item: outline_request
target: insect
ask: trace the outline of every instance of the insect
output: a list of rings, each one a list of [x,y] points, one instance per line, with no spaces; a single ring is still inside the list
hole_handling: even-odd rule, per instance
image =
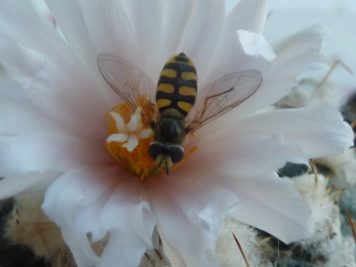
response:
[[[142,119],[154,130],[154,140],[148,148],[148,152],[152,159],[156,161],[157,169],[165,168],[167,175],[172,165],[182,160],[184,153],[183,143],[187,134],[193,132],[243,103],[257,91],[262,82],[262,74],[256,70],[247,70],[231,73],[213,82],[208,84],[197,93],[197,73],[192,60],[183,53],[179,53],[168,60],[161,71],[156,90],[150,78],[138,67],[133,65],[124,59],[110,54],[99,54],[97,61],[99,69],[103,77],[110,86],[119,96],[122,100],[126,102],[133,111],[142,103],[142,95],[151,101],[155,98],[156,112],[152,114],[142,114]]]

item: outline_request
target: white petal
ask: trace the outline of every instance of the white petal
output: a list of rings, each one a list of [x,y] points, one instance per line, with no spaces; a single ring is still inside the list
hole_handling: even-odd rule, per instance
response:
[[[52,13],[56,20],[57,25],[63,34],[66,40],[70,46],[79,57],[83,62],[92,67],[92,70],[96,69],[96,57],[93,55],[97,54],[93,46],[92,39],[89,35],[88,31],[83,15],[79,1],[75,0],[71,1],[63,1],[49,0],[46,1],[51,13]]]
[[[73,252],[78,264],[82,262],[82,266],[91,266],[96,258],[88,245],[87,233],[91,233],[95,242],[109,233],[109,241],[100,257],[100,263],[94,266],[112,267],[129,267],[137,266],[146,248],[150,247],[152,231],[155,224],[155,220],[145,199],[145,193],[142,187],[142,183],[135,177],[124,172],[120,172],[115,168],[91,169],[74,171],[66,174],[53,183],[46,194],[44,208],[49,217],[57,223],[65,231],[71,234],[63,237]]]
[[[65,242],[68,246],[75,260],[76,266],[80,267],[95,266],[100,262],[99,258],[91,249],[90,245],[89,245],[87,236],[85,235],[78,236],[76,229],[72,229],[69,227],[64,227],[63,225],[59,225],[61,229],[61,233]]]
[[[110,239],[104,251],[101,256],[101,263],[96,266],[101,267],[136,267],[139,265],[140,259],[150,245],[151,244],[142,242],[142,235],[138,236],[142,233],[135,233],[130,230],[122,229],[114,229],[110,233]],[[136,220],[140,219],[139,216],[130,214],[128,215],[132,220]],[[132,213],[136,212],[138,211],[134,209],[139,209],[139,207],[132,207]],[[129,223],[124,227],[130,227]]]
[[[238,71],[253,69],[260,71],[262,73],[272,65],[271,61],[274,57],[273,51],[269,44],[265,40],[262,35],[252,33],[243,31],[244,34],[234,34],[226,45],[213,61],[214,63],[208,71],[209,71],[205,76],[201,77],[202,82],[201,83],[200,88],[204,88],[207,82],[212,82],[224,76],[232,73]],[[255,42],[254,45],[255,48],[250,48],[251,42]],[[245,50],[247,46],[249,50],[247,54]]]
[[[263,230],[275,236],[286,243],[297,241],[310,237],[313,231],[311,213],[306,203],[293,187],[291,181],[281,178],[270,176],[269,177],[241,178],[237,179],[231,178],[227,185],[231,188],[235,189],[240,198],[241,202],[237,209],[233,214],[233,217],[242,222],[253,226]]]
[[[96,169],[76,170],[67,173],[57,179],[49,188],[46,193],[43,208],[49,218],[59,225],[62,231],[64,239],[70,248],[74,256],[78,266],[93,266],[99,263],[99,259],[91,248],[87,237],[87,233],[91,233],[95,240],[102,238],[106,234],[106,230],[101,226],[98,218],[103,201],[105,201],[105,196],[111,188],[112,184],[111,180],[114,170],[105,168],[104,170]]]
[[[92,139],[97,139],[105,135],[105,127],[102,115],[111,108],[113,100],[108,100],[108,96],[105,90],[101,91],[97,89],[100,85],[97,80],[93,80],[76,61],[72,58],[64,63],[59,60],[54,61],[50,60],[49,56],[38,51],[30,49],[25,46],[18,43],[6,36],[1,36],[0,41],[0,60],[4,63],[6,73],[21,84],[23,88],[9,93],[9,88],[4,88],[4,94],[16,99],[11,104],[18,101],[16,98],[28,100],[23,105],[28,106],[34,105],[36,109],[47,113],[47,116],[64,124],[66,128],[70,128],[73,134],[80,134]],[[83,125],[85,125],[85,133]]]
[[[47,171],[64,171],[82,166],[99,164],[104,165],[113,161],[107,154],[103,145],[99,148],[88,144],[79,139],[67,135],[44,133],[37,133],[35,134],[27,134],[12,136],[0,136],[0,157],[1,165],[0,172],[2,176],[14,172],[18,173],[36,171],[40,172]]]
[[[30,103],[26,99],[20,92],[21,92],[19,84],[5,77],[1,77],[0,82],[0,88],[2,88],[0,102],[0,110],[1,124],[0,135],[11,135],[26,132],[46,131],[61,132],[61,133],[66,132],[65,126],[57,122],[57,123],[44,111]]]
[[[96,49],[97,53],[91,56],[92,59],[96,59],[98,53],[110,53],[122,57],[138,66],[143,67],[143,62],[150,53],[146,53],[144,56],[140,55],[141,51],[139,37],[136,33],[136,15],[132,15],[126,7],[126,6],[125,1],[108,0],[109,1],[98,1],[90,2],[83,0],[77,0],[80,2],[81,12],[84,18],[89,34]],[[158,74],[150,77],[156,79],[160,70],[156,70]],[[150,74],[149,69],[145,69],[146,74]],[[63,18],[67,15],[63,10]],[[131,3],[133,1],[126,1],[126,2]],[[68,22],[69,26],[72,23]],[[140,16],[137,17],[141,20]]]
[[[261,56],[267,60],[272,61],[276,56],[274,52],[262,35],[261,35],[243,30],[240,30],[236,32],[240,41],[245,54],[256,57]]]
[[[116,112],[110,112],[111,117],[115,120],[116,128],[117,128],[119,132],[120,131],[124,132],[126,130],[126,126],[124,121],[120,114]]]
[[[232,174],[236,177],[245,176],[255,176],[273,172],[284,166],[286,161],[306,163],[308,158],[302,149],[284,138],[282,134],[266,135],[264,133],[256,134],[252,133],[244,134],[236,134],[236,132],[230,132],[228,135],[220,134],[215,139],[203,140],[201,144],[197,144],[197,150],[190,156],[188,164],[182,166],[182,172],[187,173],[194,172],[195,166],[203,166],[212,171],[218,170],[222,173],[227,173]]]
[[[136,39],[135,41],[138,49],[136,52],[139,59],[139,65],[143,67],[144,70],[149,70],[149,64],[153,64],[153,66],[158,66],[155,64],[157,61],[157,56],[155,59],[155,53],[149,54],[143,54],[147,51],[155,51],[159,43],[161,37],[162,17],[162,13],[163,5],[161,1],[154,0],[149,2],[133,1],[122,1],[122,5],[127,12],[127,14],[130,19]]]
[[[152,206],[155,212],[157,213],[162,236],[168,243],[184,260],[187,266],[218,266],[211,253],[213,253],[214,241],[214,237],[209,235],[202,226],[202,222],[197,219],[193,220],[195,213],[189,211],[189,207],[182,207],[170,196],[170,192],[166,190],[160,190],[153,193],[150,189],[150,194],[152,201]]]
[[[268,12],[268,1],[264,0],[240,0],[234,7],[229,16],[228,21],[226,26],[230,29],[229,34],[236,31],[241,29],[249,31],[258,33],[262,33],[264,27]],[[253,12],[250,11],[253,10]]]
[[[179,46],[179,50],[184,52],[191,57],[197,68],[199,80],[205,81],[208,76],[208,69],[213,62],[211,56],[215,54],[217,50],[220,38],[223,33],[222,29],[224,24],[225,13],[224,6],[220,1],[195,1],[195,5],[191,13],[190,19],[187,23],[184,35],[182,36],[182,40]]]
[[[38,51],[30,49],[22,45],[18,44],[13,40],[8,37],[1,36],[0,43],[0,48],[3,53],[0,53],[0,59],[5,68],[7,74],[14,79],[18,79],[27,88],[32,81],[34,74],[42,69],[46,63],[47,57],[42,53]]]
[[[153,130],[151,129],[145,129],[141,131],[139,137],[141,139],[145,139],[151,137],[153,134]]]
[[[204,1],[190,1],[193,5],[191,8],[189,16],[186,20],[186,23],[178,48],[179,51],[184,51],[188,54],[191,55],[193,51],[203,34],[206,29],[204,26],[206,26],[209,19],[209,14],[215,10],[212,7],[214,0],[208,0]],[[179,4],[178,0],[176,4]],[[174,9],[173,5],[172,6]]]
[[[161,235],[168,243],[184,260],[187,266],[217,266],[214,249],[215,245],[215,240],[222,224],[225,214],[236,206],[239,202],[237,195],[228,188],[219,186],[219,178],[211,174],[210,170],[201,170],[190,173],[185,173],[186,177],[182,173],[174,172],[168,176],[157,177],[148,184],[147,192],[149,192],[152,206],[158,217]]]
[[[127,144],[126,142],[123,146],[130,152],[132,152],[137,146],[139,141],[137,136],[133,135],[130,135],[128,139]]]
[[[63,52],[63,41],[53,27],[50,21],[46,17],[40,16],[36,9],[30,1],[15,3],[2,1],[0,4],[0,31],[2,34],[10,36],[18,41],[23,43],[29,48],[44,52],[46,55],[56,57],[60,60],[65,59]],[[56,53],[52,52],[56,51]]]
[[[31,173],[14,175],[10,175],[5,177],[0,180],[0,199],[8,198],[13,196],[26,190],[27,190],[34,185],[42,181],[47,179],[53,175],[46,173],[39,173],[33,172]]]
[[[193,50],[190,54],[189,46],[187,46],[188,55],[191,55],[194,62],[197,68],[198,74],[198,87],[202,88],[208,83],[232,72],[248,68],[261,64],[261,58],[257,59],[252,57],[249,57],[244,54],[239,41],[236,35],[236,31],[242,29],[254,31],[259,31],[263,25],[261,18],[256,15],[263,13],[262,18],[266,15],[266,1],[240,1],[234,11],[230,12],[229,17],[226,18],[225,10],[223,10],[224,5],[217,1],[207,3],[202,1],[201,2],[202,7],[195,7],[199,10],[196,15],[193,13],[192,17],[204,25],[202,28],[204,34],[199,35],[199,29],[194,29],[200,25],[197,23],[192,27],[188,24],[186,28],[188,32],[192,31],[192,35],[190,41],[194,40],[197,51]],[[214,36],[214,40],[204,41],[204,38],[210,38]],[[252,17],[250,11],[252,8],[256,12]],[[210,21],[214,21],[214,25],[210,25]],[[210,44],[202,46],[201,43]],[[240,11],[239,15],[235,14]]]
[[[102,146],[103,141],[98,139],[95,133],[98,128],[100,132],[106,133],[101,128],[95,127],[92,132],[82,125],[80,119],[76,120],[75,118],[75,114],[71,114],[69,119],[62,117],[64,112],[55,110],[59,113],[51,114],[53,110],[44,109],[39,103],[33,103],[33,98],[39,99],[40,97],[27,91],[22,90],[19,84],[5,77],[1,77],[0,82],[1,93],[0,102],[0,117],[2,118],[0,132],[3,135],[10,135],[26,133],[44,133],[44,132],[69,135],[90,143]],[[34,96],[30,98],[26,95],[29,93]],[[73,125],[70,125],[70,121],[73,121]],[[96,122],[96,124],[101,124],[101,122]]]
[[[127,141],[129,137],[128,136],[128,135],[124,133],[121,133],[117,134],[113,134],[109,136],[106,140],[106,142],[119,142],[119,143]]]
[[[123,191],[126,187],[124,186],[114,193],[112,198],[107,203],[102,212],[103,225],[111,228],[110,233],[110,239],[101,257],[102,259],[100,267],[134,267],[138,266],[140,260],[146,249],[151,246],[150,238],[155,224],[155,220],[147,203],[143,200],[132,201]],[[133,177],[125,177],[129,179]]]
[[[260,109],[275,103],[290,92],[295,82],[295,77],[303,71],[307,67],[319,59],[319,51],[321,46],[321,42],[325,33],[324,29],[318,28],[312,28],[294,35],[283,42],[274,50],[277,56],[269,69],[263,71],[263,83],[256,93],[239,106],[232,112],[224,116],[235,119],[244,117]]]
[[[342,153],[344,150],[353,145],[354,133],[348,124],[344,122],[342,117],[338,111],[330,105],[326,104],[321,104],[316,106],[304,108],[279,110],[263,113],[249,118],[236,125],[237,131],[244,134],[274,134],[279,133],[284,134],[287,140],[299,146],[309,158],[313,158],[320,157],[332,154]]]
[[[160,45],[159,49],[155,49],[156,57],[161,59],[158,62],[158,69],[160,69],[166,60],[176,53],[181,52],[188,52],[184,49],[178,48],[180,42],[182,38],[183,33],[186,29],[187,23],[191,18],[192,14],[192,10],[197,3],[197,1],[182,0],[180,1],[165,1],[163,7],[164,11],[161,23],[162,25],[161,37]],[[208,1],[205,1],[207,6],[209,5]],[[202,9],[201,12],[205,12]],[[177,23],[178,20],[181,23]]]

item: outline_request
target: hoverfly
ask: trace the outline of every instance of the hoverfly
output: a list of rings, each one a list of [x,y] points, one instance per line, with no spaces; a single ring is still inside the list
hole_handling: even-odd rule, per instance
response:
[[[168,60],[161,71],[157,86],[155,98],[156,107],[153,115],[142,114],[143,120],[154,130],[154,140],[150,145],[147,152],[157,165],[157,169],[164,167],[167,174],[172,166],[183,158],[184,150],[182,145],[187,134],[193,132],[222,115],[238,106],[255,93],[262,83],[262,74],[255,70],[247,70],[231,73],[207,85],[197,93],[197,73],[192,61],[183,53],[179,53]],[[124,59],[108,54],[100,54],[97,59],[99,69],[103,77],[110,86],[133,111],[139,106],[143,95],[153,102],[154,86],[150,78],[141,70]]]

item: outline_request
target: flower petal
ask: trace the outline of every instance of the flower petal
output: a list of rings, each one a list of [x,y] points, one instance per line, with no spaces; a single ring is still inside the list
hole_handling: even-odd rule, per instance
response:
[[[315,106],[303,108],[272,111],[256,115],[246,119],[235,126],[238,132],[244,134],[275,134],[280,133],[284,134],[287,140],[299,146],[309,158],[313,158],[322,157],[328,155],[342,153],[344,150],[353,145],[354,134],[351,128],[343,119],[341,115],[335,108],[328,104],[320,104]]]
[[[293,187],[292,182],[286,179],[271,176],[267,177],[243,178],[236,179],[232,178],[226,185],[235,189],[241,200],[240,204],[231,215],[239,221],[263,230],[275,236],[284,242],[289,243],[310,237],[313,231],[313,227],[311,213],[306,203]]]
[[[187,47],[178,47],[183,37],[184,33],[187,29],[187,24],[193,20],[192,16],[195,11],[196,6],[200,5],[199,1],[181,0],[183,1],[165,1],[164,4],[163,16],[162,18],[161,25],[162,29],[160,39],[161,37],[160,45],[159,49],[155,49],[157,58],[160,58],[159,64],[161,64],[175,53],[182,52],[187,52]],[[210,6],[210,0],[204,2],[207,7]],[[205,11],[204,9],[200,9],[202,15]],[[181,23],[176,23],[177,21],[181,21]],[[158,68],[162,68],[159,65]]]
[[[274,52],[262,35],[257,34],[243,30],[240,30],[236,32],[240,41],[245,54],[248,55],[258,57],[260,56],[264,58],[269,61],[272,61],[276,56]]]
[[[69,234],[63,236],[73,252],[78,266],[102,266],[109,267],[113,266],[126,267],[137,266],[145,250],[150,244],[150,240],[155,222],[147,204],[143,198],[142,184],[136,179],[131,179],[116,168],[92,169],[86,169],[69,172],[58,179],[51,185],[46,194],[43,207],[48,216]],[[100,240],[109,232],[109,240],[100,257],[100,262],[91,248],[87,236],[91,232],[93,242]]]
[[[266,41],[262,35],[247,31],[239,30],[232,35],[229,41],[220,52],[217,57],[213,59],[214,64],[210,67],[205,75],[198,79],[204,81],[200,84],[200,88],[204,88],[205,83],[211,82],[231,73],[249,69],[255,69],[261,72],[263,72],[270,67],[271,61],[275,56],[271,46]],[[201,66],[197,65],[198,73]],[[250,45],[253,44],[253,47]]]
[[[194,172],[195,166],[209,166],[210,171],[219,170],[220,173],[227,173],[232,174],[237,177],[244,176],[249,177],[273,172],[284,166],[286,161],[305,163],[307,162],[307,157],[303,150],[288,140],[281,134],[276,134],[266,135],[263,133],[236,134],[236,132],[231,132],[225,135],[221,133],[214,138],[204,140],[200,143],[196,144],[197,149],[189,159],[189,164],[184,165],[176,171],[183,171],[181,175],[185,176],[187,173]]]
[[[79,139],[67,135],[48,133],[38,133],[34,134],[27,134],[12,136],[0,136],[0,161],[2,162],[0,171],[1,175],[6,175],[14,173],[19,173],[35,171],[41,172],[46,171],[64,171],[78,167],[98,164],[105,165],[111,162],[111,160],[103,148],[99,148],[86,143]]]
[[[256,33],[255,35],[261,39],[262,37],[261,33],[264,26],[268,10],[268,1],[248,0],[242,0],[237,2],[228,16],[224,25],[222,38],[220,36],[220,42],[215,54],[211,55],[211,65],[209,65],[209,74],[204,75],[203,77],[199,76],[199,81],[201,80],[207,82],[212,81],[225,75],[243,69],[251,68],[251,64],[255,68],[257,66],[261,68],[267,63],[261,57],[264,51],[270,51],[271,49],[269,45],[261,44],[264,42],[259,42],[261,50],[257,53],[258,57],[256,58],[244,55],[243,48],[246,43],[240,37],[236,35],[236,32],[240,30],[249,31],[251,34]],[[254,9],[254,13],[250,11]]]
[[[65,55],[66,53],[63,47],[64,42],[59,35],[54,29],[52,23],[45,17],[40,15],[32,3],[32,1],[18,2],[10,2],[2,1],[0,4],[0,33],[8,36],[26,45],[28,48],[36,50],[43,53],[52,58],[56,58],[61,62],[67,58]]]
[[[1,95],[0,104],[0,114],[1,120],[0,135],[12,135],[25,132],[29,133],[41,131],[43,132],[50,131],[60,133],[68,133],[68,129],[64,125],[57,122],[43,110],[28,102],[28,100],[21,93],[20,85],[8,78],[2,76],[0,80]]]
[[[241,29],[249,31],[258,33],[262,33],[263,31],[268,12],[268,1],[264,0],[239,0],[233,8],[230,14],[229,13],[228,21],[226,26],[231,30],[226,32],[232,32]],[[253,12],[250,11],[253,10]]]
[[[161,234],[163,238],[184,260],[187,266],[217,266],[214,249],[216,238],[226,212],[238,205],[239,199],[235,193],[224,187],[220,187],[214,182],[204,183],[206,176],[211,176],[210,172],[200,170],[199,175],[196,173],[190,173],[189,185],[180,181],[186,178],[176,172],[173,173],[168,177],[163,176],[151,181],[147,190],[153,209],[157,215]],[[212,181],[213,178],[207,180]]]
[[[81,7],[79,1],[74,0],[72,1],[62,0],[64,1],[47,0],[47,5],[54,17],[59,28],[65,39],[73,50],[85,64],[92,67],[92,70],[96,69],[96,59],[93,55],[97,54],[93,46],[93,43],[88,31]]]
[[[51,177],[52,177],[52,175],[48,173],[43,173],[31,172],[26,174],[18,175],[10,175],[0,179],[0,199],[8,198],[27,190],[34,185]]]
[[[224,5],[220,1],[216,1],[195,1],[194,6],[190,13],[189,21],[187,22],[183,36],[179,45],[179,52],[182,51],[191,57],[197,69],[199,80],[205,81],[206,77],[208,77],[208,70],[212,62],[210,57],[216,53],[223,31],[225,14]]]
[[[205,233],[202,230],[199,226],[190,221],[190,219],[186,217],[185,213],[175,201],[170,199],[168,195],[162,197],[163,193],[162,191],[160,196],[154,195],[155,199],[153,201],[153,207],[159,218],[159,224],[162,230],[162,234],[167,241],[167,242],[184,260],[186,266],[217,266],[216,262],[208,259],[209,252],[213,251],[214,240]]]
[[[123,57],[131,62],[137,62],[138,55],[135,55],[137,45],[137,41],[131,19],[128,14],[121,1],[110,0],[106,1],[98,1],[90,2],[83,0],[77,0],[78,4],[74,3],[82,10],[79,11],[85,22],[86,28],[93,44],[96,49],[97,53],[109,53],[116,54]],[[62,1],[54,0],[49,0],[56,3],[56,7],[52,6],[52,10],[59,16],[61,16],[65,24],[72,25],[71,19],[75,22],[76,18],[67,17],[66,8],[61,6]],[[72,1],[68,1],[68,7],[69,9]],[[72,30],[68,27],[68,33]],[[91,55],[95,59],[97,55]],[[75,39],[75,34],[71,34]]]
[[[4,88],[4,93],[10,99],[12,99],[11,104],[17,103],[20,98],[26,100],[24,105],[30,108],[34,105],[37,110],[47,113],[47,117],[51,117],[65,127],[70,129],[75,134],[85,136],[86,139],[97,140],[105,135],[105,125],[101,115],[111,108],[113,99],[109,100],[108,92],[104,90],[101,91],[97,89],[100,86],[97,80],[91,78],[84,70],[83,66],[78,66],[78,62],[72,60],[61,64],[61,62],[50,60],[49,56],[37,50],[30,49],[24,45],[16,42],[7,36],[0,36],[0,60],[4,65],[6,74],[21,84],[22,88],[12,92],[8,92],[11,88]],[[85,130],[79,126],[78,121],[86,125]]]
[[[143,192],[140,183],[137,179],[130,182],[125,181],[125,179],[132,179],[132,177],[124,177],[119,183],[115,185],[115,189],[112,193],[110,198],[101,211],[101,225],[107,229],[110,229],[110,239],[101,257],[102,261],[99,267],[134,267],[138,266],[140,259],[147,248],[151,246],[151,237],[154,226],[156,222],[148,204],[142,197]]]
[[[229,118],[234,118],[234,120],[248,115],[260,109],[275,103],[290,92],[297,76],[304,69],[309,66],[320,58],[319,53],[322,39],[325,34],[325,30],[322,28],[314,27],[301,32],[290,37],[282,42],[275,48],[276,58],[268,70],[263,70],[263,83],[256,93],[236,108],[236,109],[225,116]]]
[[[105,232],[97,222],[96,218],[97,214],[91,213],[92,217],[88,216],[89,212],[85,210],[91,205],[95,207],[96,201],[100,201],[100,197],[104,194],[110,184],[109,182],[106,184],[100,181],[108,180],[105,174],[105,172],[91,169],[85,171],[77,170],[66,173],[53,182],[46,192],[43,206],[42,207],[49,218],[59,225],[62,231],[63,237],[68,246],[69,246],[78,266],[93,266],[99,263],[99,259],[90,246],[87,234],[89,232],[93,234],[97,240],[100,237],[104,236]],[[99,174],[101,180],[97,179]],[[87,220],[80,220],[84,218]]]

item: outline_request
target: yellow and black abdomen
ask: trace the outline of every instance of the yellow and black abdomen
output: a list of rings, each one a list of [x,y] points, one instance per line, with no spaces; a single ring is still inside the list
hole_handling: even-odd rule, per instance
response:
[[[160,78],[157,85],[156,102],[161,116],[166,116],[175,117],[178,119],[184,119],[195,103],[197,92],[197,77],[196,70],[192,62],[183,52],[171,58],[167,63],[166,63],[161,72]]]

